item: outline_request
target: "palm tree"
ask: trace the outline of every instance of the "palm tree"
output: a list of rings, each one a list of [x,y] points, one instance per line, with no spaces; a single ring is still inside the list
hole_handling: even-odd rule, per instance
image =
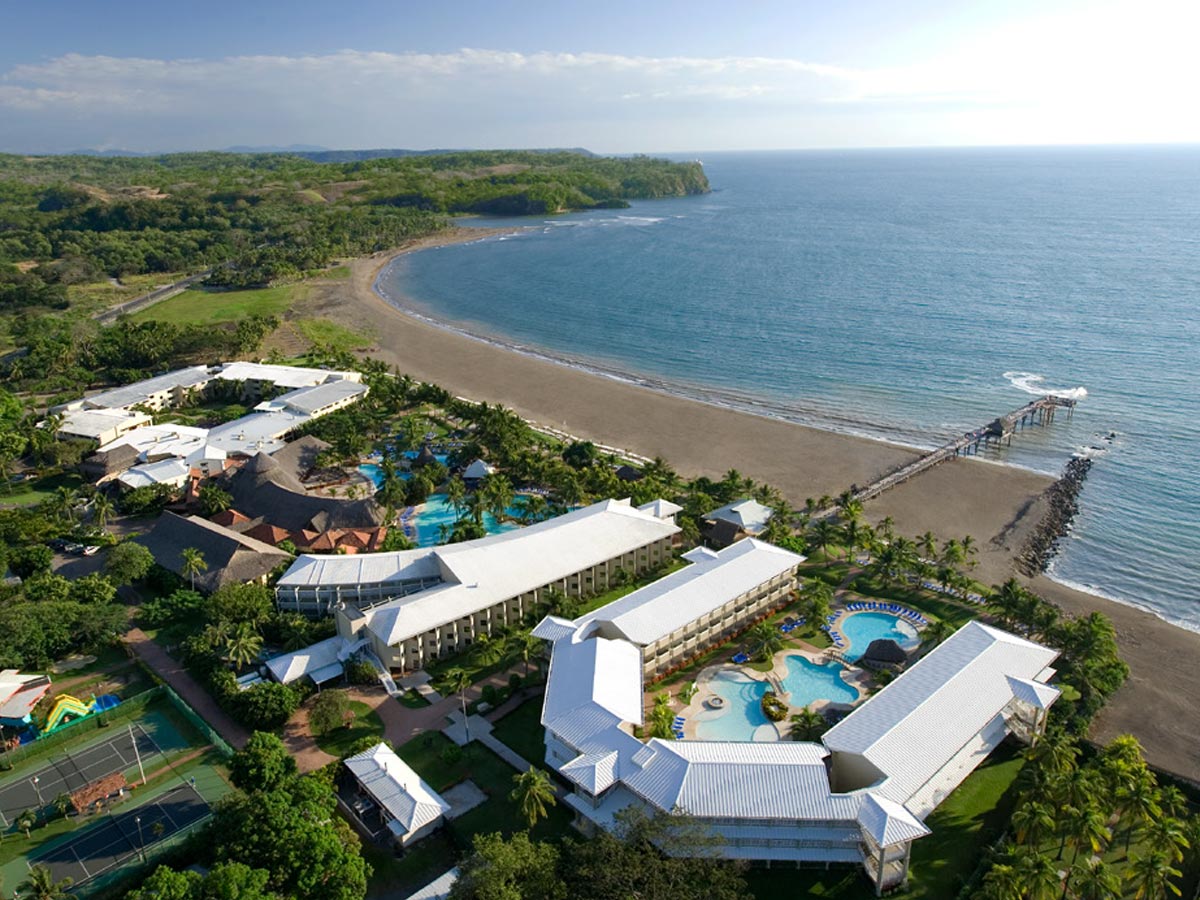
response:
[[[1008,863],[996,863],[988,872],[984,880],[982,895],[987,900],[1025,900],[1025,886],[1015,866]]]
[[[181,552],[182,562],[181,571],[184,576],[189,577],[191,588],[194,592],[195,586],[195,579],[197,575],[201,574],[209,568],[201,551],[192,547],[186,547]]]
[[[51,870],[43,865],[35,865],[29,869],[28,877],[16,887],[17,895],[27,897],[31,900],[75,900],[75,895],[70,893],[68,889],[72,886],[73,880],[69,877],[55,883]]]
[[[1161,809],[1158,804],[1158,792],[1152,775],[1144,770],[1117,792],[1117,798],[1121,808],[1121,818],[1126,820],[1126,828],[1124,849],[1127,857],[1134,831],[1139,825],[1153,820],[1161,815]]]
[[[822,715],[811,708],[807,706],[800,712],[791,716],[788,735],[793,741],[816,741],[827,728],[828,724]]]
[[[810,625],[815,628],[829,616],[835,594],[833,588],[825,582],[814,578],[807,582],[802,592],[802,596],[805,602],[805,615]]]
[[[990,595],[987,599],[987,605],[996,612],[1000,619],[1003,627],[1010,629],[1019,616],[1021,608],[1025,601],[1026,589],[1017,582],[1015,578],[1011,578],[998,587],[994,587]]]
[[[809,545],[815,550],[824,550],[838,538],[838,528],[829,519],[820,519],[811,526],[808,538]]]
[[[454,511],[456,518],[461,516],[467,491],[464,483],[461,478],[457,476],[453,476],[447,481],[445,491],[447,501]]]
[[[944,619],[938,619],[932,621],[927,625],[922,634],[924,641],[928,643],[930,648],[935,647],[955,632],[955,627],[948,621]]]
[[[510,640],[517,650],[524,663],[524,676],[528,680],[531,658],[540,652],[544,644],[544,640],[536,636],[531,631],[526,630],[515,633]]]
[[[784,640],[779,630],[767,622],[760,622],[750,630],[750,640],[755,648],[755,656],[762,661],[768,660],[784,647]]]
[[[98,493],[93,500],[92,508],[93,518],[97,526],[104,530],[115,508],[113,503],[106,495]]]
[[[485,508],[497,519],[502,518],[513,503],[515,494],[511,482],[503,473],[494,473],[485,477],[479,489]]]
[[[1031,800],[1017,806],[1011,817],[1011,823],[1015,831],[1014,841],[1018,846],[1026,844],[1035,848],[1040,844],[1042,839],[1054,830],[1055,820],[1050,808],[1044,804]]]
[[[481,666],[490,666],[500,661],[505,656],[505,644],[503,640],[494,637],[482,631],[476,637],[471,649],[471,657]]]
[[[1068,877],[1068,885],[1076,900],[1119,900],[1122,896],[1122,884],[1120,876],[1107,864],[1098,859],[1095,863],[1085,862],[1073,867]]]
[[[1063,880],[1054,862],[1044,855],[1031,848],[1022,854],[1018,859],[1015,867],[1025,886],[1025,895],[1028,900],[1057,900],[1056,896],[1061,888]]]
[[[27,810],[20,814],[16,821],[17,827],[25,833],[28,840],[30,837],[32,828],[37,824],[37,814],[33,809]]]
[[[445,678],[446,684],[451,691],[459,694],[464,725],[468,742],[470,741],[469,726],[467,722],[466,693],[472,684],[471,676],[462,668],[455,667],[446,672]]]
[[[533,828],[538,820],[547,816],[550,808],[556,804],[555,790],[549,775],[545,771],[531,766],[526,772],[514,776],[515,789],[510,793],[510,799],[519,804],[521,812],[526,820],[529,829]]]
[[[1076,862],[1082,850],[1087,849],[1090,856],[1102,852],[1111,839],[1111,832],[1107,824],[1108,816],[1093,804],[1088,804],[1081,808],[1066,807],[1068,813],[1065,823],[1065,832],[1073,847],[1072,865]],[[1060,846],[1060,859],[1062,849]]]
[[[54,497],[54,505],[58,515],[69,523],[74,523],[74,506],[79,498],[79,492],[75,489],[65,486],[61,486],[56,489]]]
[[[237,668],[242,668],[248,665],[257,658],[262,649],[263,639],[249,622],[241,622],[225,643],[225,659]]]
[[[523,495],[520,503],[521,511],[521,517],[523,524],[531,524],[543,518],[546,512],[547,506],[546,498],[539,494]]]
[[[1181,877],[1181,871],[1171,865],[1171,858],[1167,851],[1160,848],[1155,848],[1145,855],[1132,857],[1125,875],[1135,888],[1135,900],[1165,900],[1169,895],[1180,896],[1182,891],[1171,879]]]
[[[1165,816],[1155,819],[1150,822],[1145,831],[1145,835],[1149,843],[1157,849],[1167,851],[1175,862],[1181,862],[1184,857],[1184,849],[1190,849],[1191,845],[1188,839],[1184,822],[1174,816]]]
[[[841,539],[844,545],[846,562],[849,563],[854,552],[858,547],[862,540],[864,530],[858,518],[847,518],[841,529]]]
[[[923,556],[927,559],[936,561],[938,555],[937,550],[937,540],[935,535],[931,531],[927,531],[917,537],[916,542]]]

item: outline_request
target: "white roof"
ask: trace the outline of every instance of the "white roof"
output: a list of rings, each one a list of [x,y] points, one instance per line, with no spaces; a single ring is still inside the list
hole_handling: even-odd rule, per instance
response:
[[[361,381],[361,376],[358,372],[325,370],[301,367],[274,365],[240,361],[225,364],[215,376],[225,380],[270,382],[282,388],[296,388],[312,386],[335,380]]]
[[[887,776],[876,789],[884,797],[905,803],[971,740],[997,718],[1015,695],[1008,676],[1029,680],[1039,675],[1057,656],[1058,652],[972,620],[825,734],[822,742],[832,751],[861,755]]]
[[[146,402],[154,395],[180,388],[188,388],[207,383],[212,376],[207,366],[198,365],[168,373],[99,393],[84,399],[85,405],[94,408],[119,409]]]
[[[389,826],[393,832],[402,835],[414,832],[436,821],[450,811],[451,807],[394,752],[382,742],[368,750],[345,759],[345,764],[361,785],[394,820]]]
[[[636,507],[642,511],[647,512],[659,519],[665,519],[673,516],[682,511],[683,507],[673,502],[663,499],[657,499]]]
[[[912,815],[906,808],[891,800],[869,792],[863,799],[858,815],[858,821],[863,828],[881,848],[918,839],[930,833],[929,829]]]
[[[459,876],[459,869],[455,867],[447,871],[417,891],[409,895],[405,900],[446,900]]]
[[[742,742],[670,741],[652,739],[646,747],[653,752],[637,770],[623,777],[625,786],[664,811],[680,810],[692,816],[746,819],[854,819],[860,802],[857,796],[832,794],[825,764],[826,751],[820,744],[785,741],[766,743]]]
[[[185,458],[204,447],[209,429],[190,426],[171,424],[147,424],[123,435],[101,446],[98,452],[106,452],[121,446],[129,446],[137,450],[143,459],[152,456],[163,456],[167,455]]]
[[[536,637],[553,642],[561,638],[574,633],[577,627],[573,621],[552,615],[547,616],[533,628],[531,633]]]
[[[340,555],[302,554],[278,581],[280,586],[348,586],[398,583],[406,581],[442,577],[436,556],[428,548],[363,554]]]
[[[312,675],[330,666],[341,666],[340,652],[349,642],[341,636],[334,636],[297,651],[283,654],[267,661],[266,665],[276,680],[284,684],[288,684],[307,675]]]
[[[261,451],[272,454],[286,446],[285,434],[311,420],[311,416],[288,410],[269,412],[253,412],[234,421],[217,426],[209,431],[209,444],[229,454],[254,455]]]
[[[119,433],[150,423],[151,417],[141,412],[128,412],[116,409],[80,409],[64,414],[57,433],[70,436],[99,440],[115,429]]]
[[[466,467],[463,473],[463,478],[477,480],[482,479],[496,471],[495,468],[481,459],[476,459]]]
[[[773,513],[770,508],[751,498],[747,498],[725,505],[706,514],[705,519],[713,519],[731,522],[747,533],[756,534],[765,529]]]
[[[184,461],[176,458],[169,458],[156,462],[139,465],[126,470],[117,478],[120,483],[131,488],[164,484],[177,486],[183,484],[187,479],[190,469],[189,465]]]
[[[596,795],[617,780],[619,769],[619,753],[615,750],[602,750],[595,753],[583,754],[563,765],[559,771],[565,776],[591,794]]]
[[[311,415],[329,407],[366,394],[369,389],[366,385],[348,380],[339,380],[296,389],[259,404],[255,409],[267,411],[289,409],[305,414]]]
[[[578,629],[575,634],[556,642],[551,660],[552,678],[548,678],[541,720],[544,725],[574,746],[595,731],[624,722],[641,725],[643,704],[641,654],[637,648],[625,641],[583,637],[584,629]]]
[[[718,552],[698,547],[683,556],[692,563],[578,620],[601,623],[601,632],[608,633],[607,624],[621,636],[641,646],[646,646],[778,576],[793,571],[805,558],[761,541],[749,539],[734,544]]]
[[[1014,696],[1019,700],[1039,709],[1047,709],[1057,700],[1061,693],[1059,689],[1033,680],[1008,676],[1007,680]]]

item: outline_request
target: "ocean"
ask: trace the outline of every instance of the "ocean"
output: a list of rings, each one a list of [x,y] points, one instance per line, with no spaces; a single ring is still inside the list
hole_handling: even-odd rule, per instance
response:
[[[1028,430],[992,459],[1057,475],[1075,451],[1095,457],[1073,527],[1049,573],[1060,581],[1156,612],[1170,621],[1200,632],[1200,147],[1105,147],[702,154],[713,193],[543,219],[475,220],[475,225],[513,226],[514,234],[402,256],[383,273],[378,286],[385,295],[408,296],[416,312],[477,336],[664,390],[822,427],[929,448],[1045,393],[1061,392],[1080,399],[1071,421],[1060,415],[1052,428]]]

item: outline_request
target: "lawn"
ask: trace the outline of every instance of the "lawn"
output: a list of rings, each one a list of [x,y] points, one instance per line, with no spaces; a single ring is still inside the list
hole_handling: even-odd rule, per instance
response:
[[[381,739],[384,733],[384,724],[373,708],[363,702],[351,700],[348,705],[355,714],[354,722],[349,728],[339,727],[325,734],[314,736],[317,745],[326,753],[341,758],[357,743],[369,737],[375,737]]]
[[[0,488],[0,506],[13,505],[31,505],[53,497],[60,486],[76,491],[84,484],[81,478],[76,472],[59,472],[11,485],[11,492]]]
[[[531,763],[541,766],[545,755],[544,729],[540,722],[542,707],[542,697],[538,696],[528,700],[496,722],[494,726],[493,735],[499,740]]]
[[[313,346],[330,347],[338,351],[352,352],[369,346],[372,342],[370,338],[359,332],[326,318],[295,319],[292,324]]]
[[[469,851],[474,835],[500,831],[507,835],[527,830],[516,803],[509,799],[516,771],[483,746],[476,742],[458,750],[450,740],[439,733],[426,733],[397,748],[399,755],[436,791],[441,792],[469,777],[489,798],[486,802],[448,824],[442,832],[420,843],[400,860],[387,860],[371,881],[371,896],[402,896],[422,886],[444,871],[452,861]],[[571,814],[561,805],[553,808],[549,816],[534,827],[531,837],[542,840],[559,840],[570,832]],[[374,864],[377,856],[369,857]]]
[[[178,325],[195,324],[207,324],[239,320],[252,315],[280,315],[294,303],[304,298],[310,288],[304,284],[291,284],[261,289],[226,291],[190,289],[132,315],[134,321],[158,320]]]
[[[111,307],[175,282],[184,277],[186,273],[151,273],[138,275],[128,275],[121,277],[119,285],[107,280],[86,284],[70,285],[67,290],[67,295],[72,311],[93,312]]]
[[[981,766],[931,815],[926,823],[933,833],[913,843],[909,888],[888,896],[901,900],[954,900],[979,863],[987,844],[996,839],[1009,817],[1013,800],[1010,789],[1024,761],[1017,751],[1005,744]],[[746,876],[753,895],[763,900],[779,896],[804,896],[848,900],[869,900],[875,894],[859,866],[828,870],[778,868],[751,870]]]

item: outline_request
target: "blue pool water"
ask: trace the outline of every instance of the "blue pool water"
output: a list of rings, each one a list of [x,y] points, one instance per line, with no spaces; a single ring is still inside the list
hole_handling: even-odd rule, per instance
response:
[[[818,664],[801,655],[791,655],[786,658],[787,674],[781,683],[788,694],[787,700],[793,706],[808,706],[818,700],[828,700],[835,703],[853,704],[858,698],[859,691],[845,682],[841,676],[844,667],[834,662]]]
[[[858,612],[844,618],[834,626],[846,638],[848,646],[844,654],[849,661],[857,660],[867,649],[872,641],[878,639],[892,639],[905,651],[915,647],[920,643],[916,629],[910,624],[891,614],[880,612]]]
[[[359,465],[358,471],[372,480],[377,490],[382,484],[383,476],[381,467],[372,463]],[[402,480],[407,480],[412,477],[410,472],[400,471],[396,473]]]
[[[458,517],[453,507],[446,499],[445,494],[432,494],[426,502],[417,508],[411,522],[416,532],[415,538],[418,545],[423,547],[436,546],[445,542],[453,528],[454,524]],[[489,513],[483,513],[483,525],[490,535],[514,530],[520,527],[516,522],[508,521],[501,522]],[[507,512],[511,515],[518,515],[521,511],[515,507],[510,507]],[[445,525],[445,538],[442,529]]]
[[[779,736],[775,728],[761,711],[761,700],[769,686],[764,682],[753,680],[738,672],[719,672],[710,683],[711,690],[725,701],[725,708],[718,710],[705,709],[694,717],[696,722],[696,737],[701,740],[734,741],[778,740]]]

